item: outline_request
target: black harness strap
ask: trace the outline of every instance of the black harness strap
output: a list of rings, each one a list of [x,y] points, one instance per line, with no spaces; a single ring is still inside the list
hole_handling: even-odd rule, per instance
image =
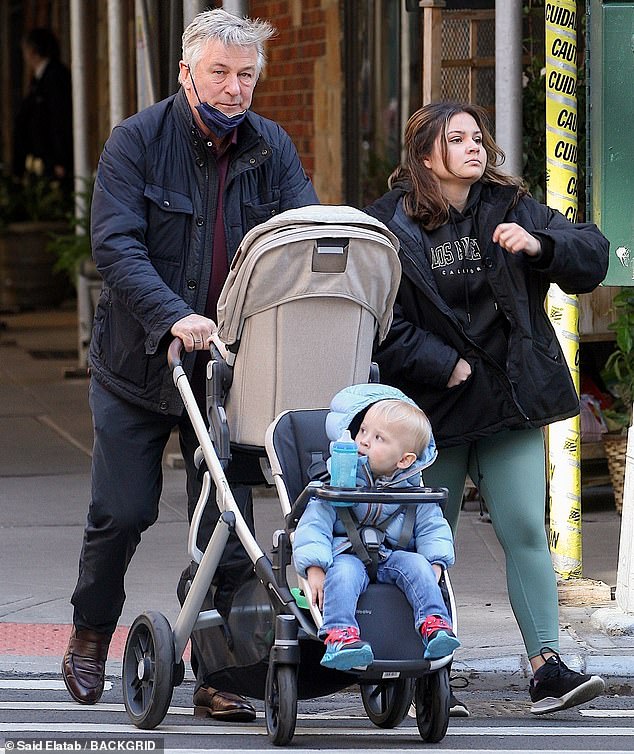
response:
[[[349,508],[345,507],[341,507],[337,510],[337,514],[344,525],[347,534],[356,555],[361,559],[369,573],[371,580],[376,579],[376,569],[378,565],[378,553],[377,551],[376,563],[373,564],[373,559],[363,543],[360,535]],[[374,569],[374,576],[371,574]]]
[[[312,481],[320,481],[325,482],[329,480],[329,475],[325,459],[323,453],[319,452],[311,452],[311,462],[306,471],[309,479]]]
[[[374,526],[364,526],[355,521],[349,508],[345,507],[339,507],[337,513],[346,530],[354,552],[363,562],[367,570],[371,582],[375,583],[378,567],[378,558],[380,546],[384,543],[386,529],[391,521],[405,509],[405,517],[400,537],[396,546],[389,549],[401,550],[406,549],[411,539],[415,521],[416,505],[408,506],[401,506],[391,514],[382,522]]]
[[[417,505],[411,505],[406,507],[405,516],[400,536],[397,544],[394,549],[401,550],[406,549],[410,542],[413,534]]]

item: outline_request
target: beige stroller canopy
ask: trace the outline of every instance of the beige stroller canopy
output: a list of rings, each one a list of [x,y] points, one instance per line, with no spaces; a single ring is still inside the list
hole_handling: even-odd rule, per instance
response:
[[[328,407],[331,396],[346,385],[368,381],[374,340],[382,340],[389,329],[401,272],[397,239],[382,223],[360,211],[346,206],[315,205],[282,213],[247,232],[234,259],[218,303],[218,334],[230,350],[227,361],[233,368],[233,379],[225,407],[233,443],[263,447],[267,425],[281,412],[289,409]]]
[[[393,305],[400,277],[400,264],[397,256],[398,240],[381,222],[357,209],[346,206],[315,205],[286,211],[257,226],[246,234],[234,259],[218,303],[218,320],[219,336],[229,346],[240,339],[243,321],[252,315],[291,300],[304,297],[338,297],[350,299],[371,312],[377,321],[379,340],[383,340],[391,323]],[[342,273],[316,274],[311,267],[313,249],[318,240],[324,238],[349,239],[347,263]]]

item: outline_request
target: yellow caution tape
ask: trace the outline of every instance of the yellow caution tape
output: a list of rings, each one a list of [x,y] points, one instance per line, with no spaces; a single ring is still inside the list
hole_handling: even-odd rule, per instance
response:
[[[577,220],[578,147],[577,142],[577,23],[576,0],[549,0],[545,6],[546,70],[546,120],[547,204],[561,212],[573,223]],[[550,524],[549,541],[555,571],[563,579],[582,577],[581,548],[581,523],[580,422],[578,417],[550,425],[548,429],[549,463]],[[549,316],[561,344],[576,387],[579,392],[579,371],[578,300],[552,284],[548,298]]]

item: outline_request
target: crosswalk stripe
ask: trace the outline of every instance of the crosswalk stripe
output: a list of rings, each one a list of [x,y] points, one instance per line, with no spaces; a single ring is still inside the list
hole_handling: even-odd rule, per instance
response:
[[[43,680],[22,678],[20,679],[0,679],[0,689],[9,690],[65,690],[65,683],[61,680]],[[105,681],[104,686],[104,692],[112,689],[112,681]]]
[[[34,702],[17,700],[15,701],[0,702],[0,710],[17,710],[66,711],[84,715],[93,714],[97,712],[116,713],[125,712],[125,706],[121,703],[100,703],[95,706],[87,705],[83,706],[71,701],[38,701]],[[368,720],[367,716],[361,713],[357,715],[325,712],[319,713],[298,713],[297,719],[301,721],[341,721]],[[618,709],[602,709],[600,710],[578,710],[581,716],[589,718],[634,718],[634,710]],[[168,716],[193,716],[193,707],[186,707],[170,706],[167,713]],[[256,716],[262,720],[265,714],[259,711]]]
[[[17,700],[15,701],[0,702],[0,710],[37,710],[66,711],[87,714],[98,712],[125,712],[125,706],[121,703],[105,703],[101,702],[97,705],[79,705],[72,701],[38,701],[34,702]],[[297,719],[308,721],[315,720],[324,721],[367,720],[367,716],[361,712],[357,715],[351,714],[342,714],[338,712],[298,713]],[[634,718],[634,709],[585,709],[578,711],[581,716],[591,718]],[[186,707],[170,706],[166,715],[193,716],[193,706]],[[264,718],[264,712],[257,712],[257,718]]]
[[[86,715],[98,712],[118,713],[125,712],[125,706],[121,703],[100,703],[96,706],[88,705],[79,705],[75,702],[69,701],[44,701],[30,702],[15,700],[17,701],[0,702],[0,710],[45,710],[74,712],[80,715]],[[298,713],[297,720],[339,721],[346,720],[368,720],[367,716],[361,713],[357,715],[322,712],[323,713]],[[179,707],[173,706],[168,709],[167,715],[193,716],[193,707]],[[258,712],[256,717],[264,719],[264,712]]]
[[[490,736],[567,737],[634,737],[634,729],[630,727],[576,727],[512,726],[508,727],[480,726],[473,727],[459,726],[447,730],[447,736],[466,737]],[[239,735],[266,736],[266,728],[261,725],[252,726],[211,724],[202,726],[198,725],[162,725],[152,731],[141,730],[130,724],[101,724],[72,722],[73,733],[130,734],[160,736],[172,734],[187,735],[219,735],[228,736]],[[418,736],[417,728],[413,726],[378,730],[374,727],[362,728],[336,728],[326,729],[299,726],[295,736],[310,735],[323,737],[350,736],[402,736],[409,733]],[[11,733],[43,732],[68,733],[69,723],[33,723],[14,722],[0,724],[0,732]]]

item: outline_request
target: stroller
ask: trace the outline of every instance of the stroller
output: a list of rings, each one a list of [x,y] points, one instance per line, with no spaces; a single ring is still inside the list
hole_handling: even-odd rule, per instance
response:
[[[264,649],[260,664],[265,672],[248,674],[253,687],[231,689],[265,701],[267,729],[273,744],[286,745],[294,735],[298,696],[309,699],[361,682],[364,705],[375,725],[392,728],[406,716],[416,680],[417,721],[425,740],[440,741],[447,728],[449,690],[448,675],[421,658],[420,637],[416,636],[417,650],[406,660],[386,658],[387,665],[373,665],[363,674],[327,670],[318,665],[324,646],[316,637],[315,618],[302,608],[286,577],[292,547],[288,530],[276,531],[271,559],[263,552],[237,505],[224,472],[233,447],[257,452],[265,464],[265,434],[276,417],[294,417],[294,410],[322,411],[336,392],[347,385],[370,380],[372,345],[387,335],[400,275],[397,240],[381,223],[353,208],[322,205],[284,212],[247,233],[233,262],[218,305],[219,336],[227,348],[226,361],[213,345],[207,375],[206,423],[199,410],[181,362],[182,344],[177,338],[168,349],[168,363],[200,445],[194,460],[202,472],[202,488],[189,530],[188,549],[197,566],[173,629],[163,614],[151,610],[138,616],[129,630],[122,666],[123,697],[127,712],[135,726],[149,730],[163,722],[175,687],[184,679],[183,653],[191,635],[215,630],[237,642],[241,632],[224,630],[240,623],[247,642],[253,634],[244,628],[255,618],[263,629],[258,642]],[[252,592],[254,603],[235,603],[227,622],[215,608],[203,609],[227,540],[234,531],[250,558],[259,589]],[[281,510],[289,513],[296,489],[304,486],[306,472],[280,460],[279,444],[272,439],[273,478],[279,493],[294,475],[300,484],[290,486]],[[199,525],[214,481],[220,517],[204,553],[196,545]],[[410,609],[400,592],[394,588],[390,610]],[[359,608],[370,612],[371,589],[367,591]],[[320,454],[328,448],[318,433]],[[373,642],[372,629],[361,628]]]

